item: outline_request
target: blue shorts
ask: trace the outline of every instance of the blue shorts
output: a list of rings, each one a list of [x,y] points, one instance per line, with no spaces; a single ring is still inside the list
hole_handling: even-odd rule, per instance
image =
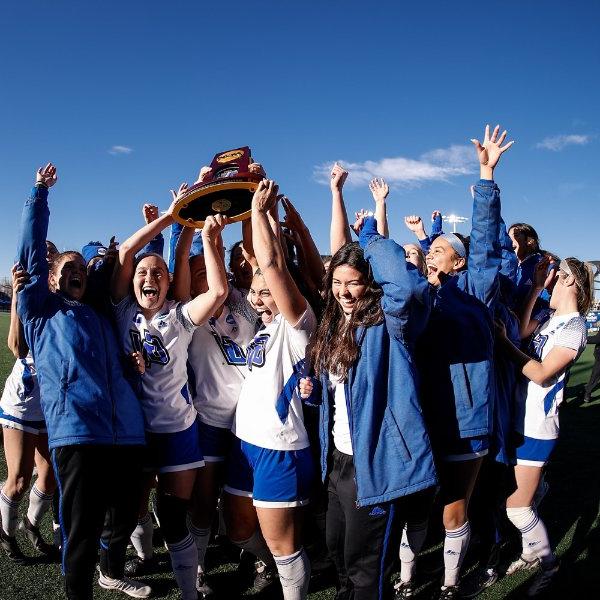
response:
[[[558,440],[556,439],[544,440],[532,438],[525,436],[523,443],[516,448],[517,465],[542,467],[548,462],[551,454],[555,447]]]
[[[447,440],[443,443],[440,454],[440,460],[447,462],[455,462],[471,460],[487,455],[489,450],[489,436],[486,435],[467,438],[459,438],[451,441]]]
[[[286,451],[262,448],[234,438],[228,469],[226,491],[231,494],[253,498],[253,506],[269,508],[295,507],[308,504],[314,475],[314,469],[310,448]]]
[[[147,444],[145,466],[144,470],[161,473],[181,471],[192,469],[204,466],[204,461],[199,441],[198,419],[187,429],[173,433],[164,433],[146,432]]]
[[[0,426],[19,430],[36,435],[47,434],[46,424],[44,420],[34,421],[22,419],[8,414],[3,411],[0,406]]]
[[[223,462],[228,458],[231,451],[232,443],[234,436],[230,429],[222,428],[207,424],[199,420],[198,423],[200,444],[205,462]]]

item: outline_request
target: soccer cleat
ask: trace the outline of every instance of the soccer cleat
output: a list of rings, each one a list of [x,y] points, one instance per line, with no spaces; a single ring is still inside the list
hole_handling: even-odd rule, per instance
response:
[[[528,588],[526,592],[527,597],[535,597],[548,591],[555,577],[559,570],[559,564],[556,560],[551,567],[547,568],[542,567],[533,579],[532,583]]]
[[[152,591],[150,587],[139,582],[124,576],[122,579],[114,579],[105,575],[100,571],[98,583],[103,589],[119,591],[133,598],[147,598],[151,595]]]
[[[203,600],[212,597],[214,594],[214,592],[206,582],[206,575],[202,571],[198,571],[197,575],[196,584],[196,588],[199,594],[199,599]]]
[[[278,573],[275,565],[266,565],[263,561],[257,560],[255,563],[255,576],[253,585],[251,589],[251,594],[256,594],[260,593],[272,584],[278,577]]]
[[[403,600],[415,597],[414,596],[414,586],[413,581],[405,582],[400,579],[394,584],[394,600]]]
[[[509,576],[522,571],[531,571],[539,567],[540,563],[539,559],[535,558],[532,560],[528,560],[521,555],[519,558],[510,564],[506,571],[506,575]]]
[[[8,559],[18,565],[25,565],[28,561],[27,557],[23,554],[16,541],[15,537],[7,536],[0,524],[0,546],[4,551]]]
[[[60,551],[55,545],[45,542],[37,526],[32,525],[26,515],[19,526],[33,547],[36,551],[54,560],[60,560]]]
[[[494,584],[498,579],[498,572],[492,568],[485,569],[480,569],[461,586],[460,595],[464,598],[471,598],[475,597],[486,589]]]
[[[148,559],[143,559],[136,555],[134,558],[126,562],[124,572],[127,577],[137,577],[154,573],[157,570],[158,564],[156,557],[152,557]]]
[[[453,586],[442,586],[438,595],[439,600],[453,600],[459,597],[459,588],[458,584]]]

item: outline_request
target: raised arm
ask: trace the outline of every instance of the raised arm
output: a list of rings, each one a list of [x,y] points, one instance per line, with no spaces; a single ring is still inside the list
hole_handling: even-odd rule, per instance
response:
[[[134,271],[134,262],[136,254],[161,231],[174,222],[172,215],[173,208],[176,201],[181,194],[187,190],[187,184],[183,183],[176,194],[172,189],[173,202],[166,213],[143,227],[136,232],[121,244],[113,273],[111,285],[111,297],[114,303],[118,303],[128,294],[130,284]]]
[[[8,336],[8,346],[16,359],[25,358],[29,352],[29,348],[26,341],[22,325],[17,313],[17,294],[24,288],[25,284],[29,282],[30,278],[29,274],[25,271],[18,268],[18,265],[13,265],[11,272],[12,274],[12,291],[10,321]]]
[[[182,301],[187,301],[190,299],[191,281],[191,275],[189,261],[192,242],[194,235],[194,227],[183,227],[179,235],[175,252],[175,261],[173,275],[172,295],[175,300]]]
[[[405,250],[393,240],[387,239],[378,234],[375,220],[371,217],[366,217],[359,225],[360,232],[359,242],[365,251],[365,258],[370,264],[375,282],[383,289],[382,307],[389,332],[397,338],[407,343],[413,343],[425,327],[429,315],[431,299],[428,282],[414,266],[406,261]]]
[[[156,236],[147,243],[140,251],[141,254],[150,253],[155,253],[162,256],[164,251],[164,238],[162,232],[159,232]],[[142,208],[142,212],[144,220],[147,225],[156,220],[159,216],[158,206],[150,204],[144,204]]]
[[[495,168],[501,156],[514,142],[510,142],[502,146],[507,134],[506,130],[499,136],[499,125],[495,128],[491,136],[487,124],[483,145],[476,139],[471,140],[476,148],[480,166],[480,180],[473,188],[473,214],[469,256],[467,264],[469,276],[469,286],[472,294],[487,305],[491,303],[497,293],[498,281],[497,277],[500,269],[502,256],[499,239],[501,205],[500,200],[500,190],[493,180]]]
[[[330,244],[331,254],[333,255],[344,245],[352,241],[350,229],[342,192],[343,186],[348,174],[341,166],[336,163],[332,168],[330,185],[332,196],[332,211],[330,231]]]
[[[254,248],[258,265],[278,309],[289,324],[295,325],[306,311],[307,303],[287,269],[282,248],[269,223],[268,212],[277,201],[278,186],[271,180],[263,179],[254,194],[252,202],[252,224]]]
[[[502,257],[501,269],[500,272],[516,284],[516,280],[518,267],[518,259],[512,245],[512,241],[508,235],[506,225],[501,216],[500,220],[499,241],[501,247]]]
[[[30,197],[26,202],[23,211],[18,247],[18,263],[31,277],[18,294],[17,305],[17,313],[22,323],[26,322],[40,314],[44,303],[50,293],[48,287],[48,276],[49,272],[46,242],[49,221],[48,196],[48,190],[57,181],[56,168],[49,162],[45,167],[38,169],[36,176],[36,182]]]
[[[374,199],[376,207],[375,213],[375,217],[379,234],[385,237],[389,237],[389,232],[387,216],[386,199],[389,193],[389,185],[382,179],[375,179],[377,178],[371,180],[369,187]]]
[[[223,303],[227,297],[228,291],[226,272],[219,247],[222,243],[220,234],[227,221],[224,215],[208,216],[202,230],[202,236],[208,291],[196,297],[187,304],[188,313],[194,325],[200,325],[206,322]]]

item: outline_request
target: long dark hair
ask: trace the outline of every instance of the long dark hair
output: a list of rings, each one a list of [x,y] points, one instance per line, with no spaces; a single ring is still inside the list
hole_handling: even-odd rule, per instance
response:
[[[357,243],[349,243],[340,248],[332,258],[323,283],[325,305],[311,353],[312,360],[316,373],[328,372],[342,379],[346,378],[349,369],[358,358],[359,347],[355,338],[355,329],[359,326],[371,326],[383,321],[383,312],[381,306],[382,290],[374,281],[368,262],[365,260],[363,251]],[[335,298],[332,291],[332,282],[336,268],[345,265],[350,266],[360,272],[367,286],[364,294],[357,302],[348,321],[339,303]]]

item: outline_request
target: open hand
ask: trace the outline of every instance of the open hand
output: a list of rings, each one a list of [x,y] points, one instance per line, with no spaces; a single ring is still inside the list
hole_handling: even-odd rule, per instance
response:
[[[158,208],[156,205],[148,204],[143,204],[142,211],[145,222],[148,224],[154,221],[158,218],[159,214]]]
[[[180,199],[188,190],[188,184],[185,182],[179,186],[178,191],[170,190],[172,198],[172,202],[168,210],[167,209],[167,214],[172,216],[174,211],[175,205]]]
[[[40,184],[44,185],[49,188],[55,184],[57,180],[56,167],[52,163],[48,163],[46,166],[39,169],[36,174],[36,184]]]
[[[502,145],[507,136],[507,132],[505,129],[499,137],[500,125],[496,125],[490,137],[490,126],[486,125],[483,145],[476,139],[470,139],[476,149],[479,161],[481,166],[493,171],[503,153],[513,145],[514,141],[509,142],[503,146]]]
[[[389,193],[389,187],[385,180],[375,178],[371,180],[369,186],[370,190],[376,203],[380,202],[384,202],[387,197]]]

